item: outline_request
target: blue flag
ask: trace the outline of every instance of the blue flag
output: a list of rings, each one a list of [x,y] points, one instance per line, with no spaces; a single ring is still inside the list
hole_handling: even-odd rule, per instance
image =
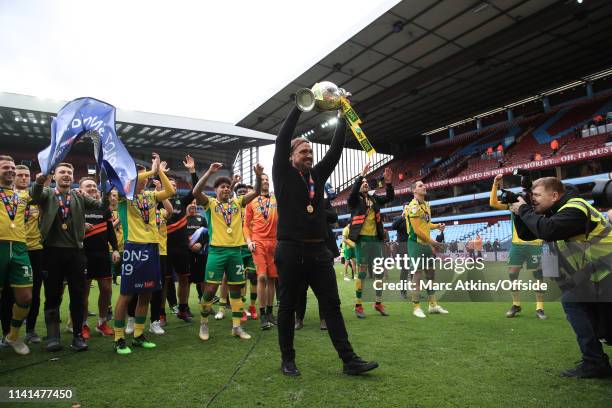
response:
[[[89,133],[94,143],[94,153],[100,174],[103,192],[108,192],[113,187],[117,188],[120,195],[132,200],[137,179],[137,172],[135,162],[115,132],[115,118],[116,110],[114,106],[90,97],[86,97],[73,100],[61,108],[51,125],[51,142],[49,146],[38,154],[39,163],[43,174],[48,175],[58,163],[62,162],[75,142],[83,135]]]

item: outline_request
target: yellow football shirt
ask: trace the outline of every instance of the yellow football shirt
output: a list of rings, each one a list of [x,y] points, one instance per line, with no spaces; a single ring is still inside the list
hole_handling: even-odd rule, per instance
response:
[[[367,214],[362,227],[359,235],[366,236],[377,236],[376,225],[375,216],[375,212],[371,208],[367,210]]]
[[[15,202],[16,204],[15,216],[13,220],[10,219],[4,202],[1,203],[0,214],[0,240],[7,241],[12,241],[26,243],[25,210],[29,200],[29,195],[25,192],[19,192],[15,190],[5,188],[1,189],[4,193],[8,202],[7,203],[12,209]]]
[[[246,244],[243,233],[242,216],[243,201],[244,196],[232,198],[229,202],[222,203],[215,198],[208,197],[208,203],[203,206],[208,225],[211,246],[228,247],[238,247]]]
[[[158,243],[159,241],[155,215],[158,191],[145,191],[134,195],[134,200],[120,199],[118,206],[123,232],[124,242],[141,243]],[[146,215],[148,209],[148,218]]]

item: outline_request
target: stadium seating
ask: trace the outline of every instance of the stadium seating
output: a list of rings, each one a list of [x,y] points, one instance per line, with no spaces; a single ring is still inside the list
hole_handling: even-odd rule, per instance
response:
[[[497,239],[501,243],[502,243],[512,240],[512,226],[510,220],[502,220],[490,225],[486,222],[482,222],[467,224],[451,225],[447,225],[444,232],[445,242],[465,242],[474,238],[479,234],[483,242],[493,242]],[[439,232],[438,230],[432,230],[430,233],[431,238],[435,239]]]

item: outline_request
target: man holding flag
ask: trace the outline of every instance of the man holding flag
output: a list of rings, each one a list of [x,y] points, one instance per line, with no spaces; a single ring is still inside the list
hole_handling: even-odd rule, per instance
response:
[[[106,210],[109,206],[108,193],[114,186],[122,196],[133,197],[137,176],[135,163],[115,133],[115,107],[93,98],[78,98],[66,104],[58,113],[51,125],[51,144],[37,155],[42,172],[37,177],[31,192],[32,204],[38,204],[41,211],[40,227],[48,276],[45,283],[45,321],[47,325],[47,351],[61,350],[59,323],[59,313],[64,277],[68,282],[70,297],[70,306],[74,330],[73,349],[78,351],[87,350],[87,345],[82,336],[83,310],[86,260],[83,251],[84,228],[85,224],[84,210]],[[87,132],[94,143],[94,154],[101,173],[103,200],[99,201],[71,190],[74,170],[71,164],[62,162],[76,141]],[[55,189],[44,187],[45,182],[49,181],[51,172],[55,168]]]
[[[109,207],[109,198],[106,193],[101,201],[95,200],[72,189],[74,167],[69,163],[59,163],[55,169],[53,179],[57,185],[53,188],[43,186],[52,177],[39,174],[31,190],[32,204],[37,204],[41,210],[40,229],[45,254],[44,258],[47,274],[45,281],[45,322],[47,326],[46,351],[59,351],[62,347],[60,341],[60,322],[59,309],[64,288],[64,279],[68,282],[70,298],[70,308],[73,325],[73,339],[71,347],[77,351],[87,351],[87,344],[82,335],[82,329],[84,314],[84,303],[86,258],[83,251],[83,241],[85,233],[85,210],[103,210]]]

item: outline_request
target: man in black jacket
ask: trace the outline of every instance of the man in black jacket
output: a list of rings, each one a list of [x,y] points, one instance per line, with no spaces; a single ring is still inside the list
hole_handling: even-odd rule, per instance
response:
[[[369,185],[365,177],[370,169],[370,163],[367,163],[362,172],[357,178],[348,198],[348,205],[351,211],[351,219],[349,231],[349,239],[356,243],[355,250],[355,256],[359,271],[356,283],[356,296],[355,313],[358,318],[365,318],[362,302],[362,292],[368,266],[372,263],[374,258],[382,256],[381,247],[385,239],[385,233],[379,208],[394,199],[394,191],[391,184],[393,174],[390,166],[384,169],[384,180],[386,188],[385,196],[369,193]],[[375,310],[384,316],[389,316],[381,302],[382,291],[376,291]],[[382,280],[382,275],[374,277]]]
[[[323,192],[325,183],[340,159],[345,140],[346,124],[343,118],[339,120],[329,149],[325,156],[313,167],[312,145],[304,138],[291,139],[301,113],[295,106],[290,112],[280,131],[275,144],[272,173],[278,207],[277,246],[275,256],[279,277],[280,305],[278,313],[278,333],[282,359],[281,369],[284,375],[294,376],[301,375],[295,364],[295,351],[293,347],[295,311],[300,289],[306,280],[316,295],[328,328],[328,334],[343,363],[343,373],[355,375],[377,368],[377,363],[364,361],[355,354],[348,340],[348,335],[340,309],[340,302],[333,263],[333,256],[326,245],[328,230]]]
[[[599,212],[583,199],[576,197],[576,190],[572,187],[566,188],[556,177],[544,177],[533,182],[532,191],[532,205],[528,205],[521,196],[509,209],[516,215],[515,222],[517,233],[522,240],[542,239],[546,242],[542,260],[544,276],[554,276],[562,291],[561,301],[568,320],[574,331],[582,354],[582,361],[574,368],[566,370],[561,374],[568,377],[587,378],[612,376],[612,368],[598,338],[609,336],[609,332],[602,334],[602,330],[609,330],[612,326],[612,275],[612,226]]]

